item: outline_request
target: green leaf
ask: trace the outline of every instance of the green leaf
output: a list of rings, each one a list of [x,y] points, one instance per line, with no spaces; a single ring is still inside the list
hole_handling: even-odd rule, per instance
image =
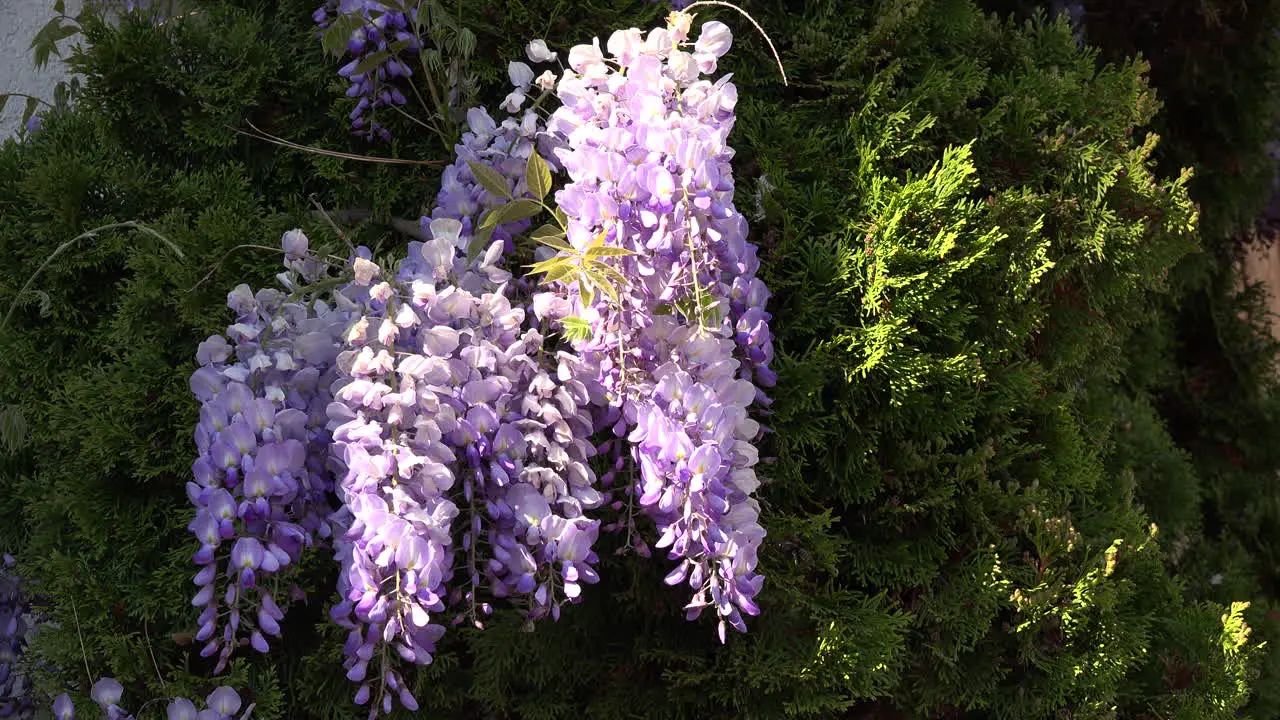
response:
[[[391,56],[390,51],[380,51],[367,55],[365,59],[358,63],[352,73],[352,75],[363,75],[383,65]]]
[[[531,193],[539,200],[544,199],[551,189],[552,178],[548,164],[535,150],[529,156],[526,167],[526,182]]]
[[[65,0],[56,0],[53,7],[55,13],[61,15],[65,15]]]
[[[461,53],[464,57],[469,57],[475,52],[477,37],[469,28],[463,27],[458,32],[458,46]]]
[[[594,303],[595,295],[594,289],[591,282],[590,283],[584,275],[578,276],[578,288],[585,305],[590,305]]]
[[[577,272],[579,268],[570,264],[565,264],[556,267],[544,275],[542,283],[551,283],[561,281]]]
[[[482,226],[473,234],[473,238],[467,249],[468,260],[474,261],[484,249],[488,246],[493,230],[493,226]]]
[[[486,212],[481,221],[479,227],[483,229],[486,228],[491,229],[497,227],[500,223],[501,216],[500,212],[503,206],[498,206]]]
[[[487,213],[481,222],[480,228],[490,228],[528,218],[541,212],[541,206],[536,202],[523,197],[493,209]]]
[[[39,99],[32,97],[27,97],[25,106],[21,122],[24,127],[34,114],[37,109],[39,104]]]
[[[58,18],[54,18],[47,23],[33,36],[30,47],[33,52],[33,61],[37,69],[42,69],[48,64],[50,56],[56,49],[52,36],[60,26]]]
[[[468,164],[481,186],[494,195],[510,200],[513,196],[507,186],[507,181],[499,172],[488,166],[469,160]]]
[[[410,43],[402,40],[389,45],[387,50],[374,53],[369,55],[354,68],[352,75],[362,75],[374,70],[384,64],[388,59],[409,47]]]
[[[572,258],[565,256],[556,256],[547,260],[535,263],[529,266],[531,273],[545,273],[558,266],[574,267],[571,262]]]
[[[627,278],[614,268],[604,263],[597,261],[588,261],[587,265],[592,270],[608,279],[611,285],[621,288],[629,285]]]
[[[77,34],[80,32],[80,28],[74,24],[69,24],[59,27],[52,35],[52,37],[55,42],[60,41]]]
[[[364,18],[358,14],[338,16],[324,32],[321,41],[322,49],[326,52],[340,55],[344,53],[348,41],[353,33],[365,24]]]
[[[638,254],[631,250],[626,248],[612,246],[592,246],[586,252],[586,258],[629,256]]]
[[[539,243],[563,252],[576,253],[575,249],[564,240],[565,234],[552,224],[545,224],[535,230],[530,234],[530,238]]]
[[[0,93],[0,113],[2,113],[8,101],[11,96],[6,93]]]
[[[526,198],[519,198],[501,207],[503,224],[517,221],[529,218],[538,214],[542,211],[542,207],[537,201]]]
[[[563,330],[564,337],[570,341],[579,340],[588,340],[591,336],[591,328],[589,323],[585,319],[571,315],[560,320]]]
[[[584,270],[583,274],[589,283],[608,297],[616,305],[619,301],[619,294],[613,283],[601,273],[590,270]]]
[[[554,216],[559,227],[567,229],[568,224],[568,219],[566,213],[558,207],[554,210]]]

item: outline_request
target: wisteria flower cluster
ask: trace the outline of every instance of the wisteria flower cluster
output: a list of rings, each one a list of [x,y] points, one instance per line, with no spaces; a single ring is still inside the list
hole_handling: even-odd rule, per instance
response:
[[[205,700],[205,709],[198,710],[195,702],[186,698],[172,698],[167,707],[167,720],[232,720],[241,709],[242,699],[232,687],[220,686],[210,693]],[[100,708],[106,720],[133,720],[134,716],[119,705],[125,689],[115,678],[105,677],[96,681],[91,690],[91,698]],[[53,702],[53,713],[57,720],[75,720],[75,706],[69,695],[63,693]],[[253,708],[251,704],[237,720],[247,720]]]
[[[414,73],[406,59],[413,56],[421,50],[419,37],[412,31],[417,9],[399,11],[378,0],[329,0],[313,13],[312,19],[319,28],[325,29],[341,19],[349,32],[344,51],[352,58],[339,71],[339,75],[351,82],[346,96],[360,99],[348,117],[356,134],[373,139],[390,140],[390,131],[376,120],[376,111],[383,108],[403,106],[408,102],[404,93]]]
[[[560,75],[512,61],[501,123],[483,108],[472,108],[432,209],[404,258],[378,261],[360,246],[336,269],[299,229],[283,234],[284,269],[275,288],[235,287],[226,298],[236,322],[199,344],[190,389],[201,405],[188,497],[196,510],[188,528],[197,539],[194,606],[200,609],[196,638],[221,674],[241,646],[268,653],[289,601],[305,598],[293,575],[309,549],[325,546],[337,559],[337,597],[328,614],[347,632],[344,667],[369,715],[419,707],[402,668],[431,663],[448,626],[467,623],[481,629],[499,599],[515,606],[530,624],[560,614],[598,580],[600,534],[626,532],[622,547],[646,557],[657,547],[673,562],[666,584],[689,586],[688,620],[713,609],[720,641],[759,612],[757,557],[765,532],[759,521],[757,452],[774,377],[768,289],[757,276],[760,263],[734,199],[731,133],[738,92],[727,76],[708,80],[733,41],[728,26],[708,21],[692,39],[693,15],[678,11],[647,34],[633,28],[571,49]],[[351,27],[346,51],[354,57],[340,72],[359,101],[352,124],[369,137],[389,137],[372,112],[406,102],[397,84],[413,75],[398,53],[420,51],[414,16],[373,0],[331,0],[313,15],[317,25]],[[15,579],[0,567],[0,718],[30,716],[29,692],[13,665],[24,648],[24,602]],[[235,689],[219,686],[203,704],[180,698],[169,703],[168,720],[230,720],[242,707]],[[121,683],[103,677],[90,694],[109,720],[124,720]],[[534,66],[559,61],[544,41],[534,39],[525,50]],[[74,703],[64,694],[52,707],[58,720],[74,720]],[[512,272],[530,257],[532,273]],[[548,99],[560,104],[544,121]],[[566,180],[554,194],[555,172]]]
[[[695,593],[687,608],[690,619],[712,606],[720,617],[719,632],[723,639],[726,624],[745,631],[742,615],[760,612],[754,600],[763,580],[755,571],[757,550],[764,535],[752,495],[759,483],[754,471],[760,425],[747,412],[754,402],[769,403],[761,388],[774,382],[766,287],[755,277],[759,264],[744,218],[733,205],[732,152],[726,141],[733,124],[736,90],[726,77],[712,83],[700,76],[713,72],[732,42],[728,27],[719,22],[706,22],[696,40],[690,41],[691,15],[673,12],[666,29],[615,31],[602,52],[599,43],[574,47],[556,91],[562,103],[548,122],[548,129],[560,142],[555,154],[571,179],[555,198],[569,219],[560,253],[538,265],[553,279],[545,305],[553,319],[573,318],[590,329],[573,345],[622,411],[640,479],[631,491],[662,534],[656,545],[680,564],[666,577],[669,584],[688,583]]]
[[[202,609],[196,639],[206,643],[202,655],[218,655],[219,671],[243,638],[258,652],[268,652],[267,636],[279,636],[282,571],[298,564],[303,549],[330,535],[332,477],[326,467],[330,439],[325,411],[331,397],[337,337],[348,317],[340,310],[296,297],[300,283],[319,279],[322,264],[308,253],[306,237],[296,230],[283,237],[287,271],[278,277],[290,294],[270,287],[254,293],[244,284],[229,293],[228,305],[238,317],[225,336],[215,334],[201,344],[196,354],[200,367],[191,377],[190,388],[203,405],[194,438],[199,452],[186,493],[198,511],[188,527],[201,543],[192,560],[201,568],[193,580],[199,589],[192,604]]]
[[[449,607],[458,608],[449,624],[469,621],[479,627],[493,608],[486,598],[515,598],[531,619],[559,615],[561,604],[578,600],[583,583],[596,582],[594,544],[600,525],[583,514],[604,503],[588,461],[593,454],[591,396],[584,384],[560,381],[575,358],[548,353],[542,333],[527,326],[527,311],[511,301],[518,293],[502,262],[531,213],[514,213],[501,201],[545,195],[546,187],[525,177],[539,125],[533,112],[496,124],[484,110],[472,109],[456,163],[446,171],[433,219],[422,219],[430,241],[413,243],[394,276],[366,260],[356,260],[352,289],[362,287],[360,315],[349,328],[338,363],[343,375],[330,408],[334,460],[345,473],[339,485],[339,522],[349,528],[337,544],[342,601],[333,610],[334,619],[348,629],[348,678],[361,684],[355,700],[390,711],[393,694],[410,710],[417,704],[384,651],[390,645],[401,659],[418,665],[430,662]]]
[[[29,600],[20,583],[20,578],[12,571],[17,561],[9,554],[1,554],[0,559],[0,719],[24,720],[34,716],[30,685],[18,666],[27,646]]]
[[[727,26],[709,21],[691,41],[692,15],[678,12],[646,35],[634,28],[571,50],[560,77],[512,62],[504,121],[474,107],[419,240],[399,262],[374,259],[368,248],[356,248],[336,275],[299,230],[284,234],[285,267],[278,289],[235,288],[227,298],[237,322],[200,345],[190,387],[202,405],[189,497],[196,509],[198,637],[221,671],[242,644],[265,653],[283,618],[281,598],[299,596],[289,574],[310,546],[331,547],[339,566],[338,597],[329,614],[347,633],[344,666],[370,716],[418,705],[401,668],[430,663],[448,626],[469,623],[480,629],[498,599],[515,605],[530,623],[559,614],[598,579],[596,543],[604,532],[626,532],[626,545],[647,558],[651,543],[676,563],[666,582],[690,586],[689,619],[713,607],[722,642],[728,626],[745,631],[743,616],[759,614],[757,554],[764,535],[754,494],[761,425],[753,417],[774,380],[766,289],[744,219],[734,206],[729,136],[737,92],[728,79],[706,80],[732,42]],[[526,52],[534,65],[557,60],[543,41],[533,41]],[[544,124],[538,107],[549,99],[561,103]],[[551,207],[555,171],[568,176]],[[333,11],[356,12],[362,3],[342,2]],[[534,273],[512,272],[532,256]],[[657,526],[648,543],[641,516]]]

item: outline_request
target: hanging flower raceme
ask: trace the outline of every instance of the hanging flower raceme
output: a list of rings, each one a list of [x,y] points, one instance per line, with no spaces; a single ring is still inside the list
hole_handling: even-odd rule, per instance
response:
[[[34,716],[31,686],[25,675],[19,670],[18,664],[26,650],[29,626],[30,601],[22,586],[20,579],[13,571],[16,561],[9,554],[0,554],[0,719],[24,720]]]
[[[420,41],[413,31],[416,9],[411,7],[406,12],[393,9],[385,3],[374,0],[329,0],[313,13],[313,20],[318,27],[325,29],[338,22],[351,29],[344,48],[351,60],[339,70],[339,75],[351,82],[346,96],[359,99],[349,118],[356,135],[385,140],[390,140],[390,131],[375,120],[377,109],[406,105],[405,91],[413,75],[413,70],[404,58],[416,55],[420,50]]]
[[[277,581],[265,582],[298,562],[304,548],[329,535],[331,479],[325,467],[330,438],[324,426],[337,337],[346,316],[321,302],[308,303],[271,288],[253,292],[243,284],[228,295],[228,305],[238,317],[225,336],[213,335],[199,346],[197,360],[201,367],[192,375],[190,386],[203,405],[194,437],[199,453],[187,491],[198,512],[188,527],[201,544],[193,559],[200,569],[193,580],[199,589],[192,602],[201,612],[196,640],[206,643],[202,655],[219,655],[218,672],[224,667],[242,637],[258,652],[268,651],[267,636],[278,636],[283,613],[277,602]],[[287,271],[278,276],[287,291],[298,294],[300,283],[319,280],[320,265],[307,256],[307,238],[298,230],[283,236]]]
[[[429,664],[444,626],[438,622],[448,607],[457,608],[452,623],[469,620],[479,627],[492,606],[481,595],[524,598],[529,619],[558,614],[560,606],[579,597],[581,584],[595,581],[593,544],[599,525],[582,513],[603,503],[586,460],[593,454],[588,390],[581,383],[553,381],[546,369],[541,333],[525,328],[526,312],[510,302],[510,273],[501,267],[504,240],[493,239],[483,252],[468,254],[474,240],[456,218],[438,218],[427,224],[431,239],[412,248],[416,255],[389,281],[374,264],[357,262],[356,283],[368,286],[367,297],[347,332],[339,366],[343,375],[330,408],[333,454],[344,474],[338,488],[342,507],[335,520],[348,528],[337,543],[342,600],[331,613],[348,631],[348,677],[359,684],[357,703],[373,702],[371,714],[390,711],[394,694],[409,709],[417,705],[383,649],[389,647],[409,663]],[[460,565],[461,582],[446,590]]]
[[[755,274],[758,265],[743,216],[734,208],[729,136],[737,92],[726,76],[713,82],[700,76],[713,72],[732,41],[726,25],[707,22],[695,42],[689,40],[692,16],[673,12],[666,27],[644,34],[635,29],[614,32],[603,51],[598,42],[573,48],[556,90],[562,104],[547,123],[558,142],[555,154],[571,180],[555,197],[568,222],[560,253],[542,253],[553,298],[542,301],[550,319],[584,330],[573,346],[623,413],[613,432],[628,435],[639,474],[632,497],[655,521],[661,534],[657,544],[680,564],[666,579],[673,584],[688,582],[695,594],[687,607],[691,619],[707,607],[716,608],[722,640],[726,624],[745,631],[742,615],[759,612],[753,600],[763,580],[755,571],[757,549],[763,537],[754,500],[757,423],[748,416],[748,407],[763,396],[754,383],[772,384],[768,363],[773,353],[763,305],[769,294]]]

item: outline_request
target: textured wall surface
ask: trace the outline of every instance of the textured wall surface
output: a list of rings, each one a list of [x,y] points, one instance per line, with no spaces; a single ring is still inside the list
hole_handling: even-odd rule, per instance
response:
[[[34,34],[54,16],[53,5],[55,0],[0,0],[0,92],[19,92],[35,95],[52,103],[54,85],[65,76],[65,67],[55,56],[43,70],[36,70],[29,47]],[[6,137],[18,131],[24,103],[22,98],[11,98],[0,118],[0,137]],[[67,12],[73,15],[78,12],[82,4],[81,0],[66,0]],[[75,42],[73,38],[59,45],[69,45]]]

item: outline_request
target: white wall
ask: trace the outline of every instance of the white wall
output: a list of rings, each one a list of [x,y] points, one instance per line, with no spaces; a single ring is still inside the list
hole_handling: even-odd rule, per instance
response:
[[[65,76],[65,67],[55,56],[43,70],[36,71],[29,48],[34,34],[54,16],[53,5],[55,0],[0,0],[0,92],[21,92],[38,96],[52,103],[54,85]],[[18,131],[25,102],[20,98],[11,98],[0,116],[0,138],[10,136]],[[67,12],[74,16],[82,6],[82,0],[66,0]],[[75,37],[59,45],[69,45],[75,43]]]

